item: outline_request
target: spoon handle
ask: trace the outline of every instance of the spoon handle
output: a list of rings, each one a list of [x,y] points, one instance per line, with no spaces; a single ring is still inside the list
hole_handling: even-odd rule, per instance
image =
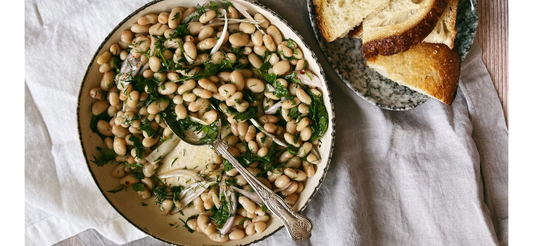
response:
[[[213,143],[214,148],[226,159],[234,166],[245,179],[259,196],[270,211],[276,215],[282,222],[285,226],[291,238],[295,241],[300,241],[304,239],[308,239],[311,235],[311,231],[313,226],[312,222],[306,217],[299,214],[291,209],[279,195],[270,190],[238,162],[238,160],[233,157],[228,150],[228,145],[219,139]]]

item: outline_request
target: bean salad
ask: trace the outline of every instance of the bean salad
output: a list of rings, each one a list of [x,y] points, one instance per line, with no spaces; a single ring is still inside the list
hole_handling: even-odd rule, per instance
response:
[[[179,144],[180,133],[170,129],[186,129],[193,127],[206,138],[214,139],[218,136],[217,120],[222,120],[221,138],[229,145],[228,151],[262,183],[282,196],[289,205],[295,205],[305,186],[306,180],[314,175],[321,160],[318,150],[321,138],[328,128],[329,116],[324,104],[321,79],[307,68],[304,53],[295,40],[285,38],[278,28],[260,13],[252,15],[240,3],[231,1],[212,2],[188,8],[177,6],[165,12],[147,14],[122,33],[119,41],[97,56],[96,62],[102,75],[100,86],[90,89],[90,95],[93,99],[91,130],[102,138],[104,145],[97,148],[101,155],[91,161],[100,166],[112,163],[116,165],[111,174],[117,180],[117,189],[108,192],[119,192],[131,187],[149,206],[157,206],[163,216],[177,216],[187,209],[196,211],[194,216],[183,219],[184,226],[192,233],[202,233],[215,242],[234,240],[265,231],[272,217],[267,208],[246,181],[228,161],[217,155],[201,169],[177,169],[162,173],[157,172],[164,157]],[[171,185],[167,179],[176,177],[187,180],[187,185]]]

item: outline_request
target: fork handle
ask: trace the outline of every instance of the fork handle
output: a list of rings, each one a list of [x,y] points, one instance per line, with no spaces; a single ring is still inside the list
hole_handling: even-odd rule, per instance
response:
[[[295,212],[290,208],[282,198],[264,185],[235,159],[228,150],[228,145],[218,138],[213,144],[214,148],[237,169],[258,195],[269,210],[279,218],[285,226],[291,238],[295,241],[301,241],[310,237],[313,225],[311,221],[306,217]]]

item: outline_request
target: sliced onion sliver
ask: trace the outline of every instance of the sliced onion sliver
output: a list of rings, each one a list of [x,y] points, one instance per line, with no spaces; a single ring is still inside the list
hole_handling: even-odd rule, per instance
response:
[[[154,164],[158,162],[169,153],[177,146],[179,142],[179,138],[172,133],[169,138],[149,154],[146,158],[146,160],[152,164]]]
[[[255,192],[249,191],[244,190],[237,187],[232,186],[230,187],[246,197],[258,204],[261,204],[262,201],[260,197]]]
[[[281,100],[273,105],[265,111],[265,114],[274,114],[278,111],[276,110],[281,107],[283,102],[287,100],[288,99],[282,98]]]
[[[238,3],[235,1],[230,1],[237,10],[247,19],[252,22],[256,22],[255,21],[247,11],[247,8],[239,3]],[[254,23],[254,24],[259,31],[264,35],[265,35],[265,33],[260,26],[256,23]]]
[[[201,181],[203,180],[200,176],[199,177],[197,172],[190,170],[176,169],[178,170],[173,170],[157,176],[161,179],[177,177],[186,177],[191,179],[192,180],[197,181]]]
[[[235,193],[231,187],[226,191],[221,191],[223,192],[227,202],[228,206],[229,213],[231,214],[224,225],[220,230],[220,234],[222,235],[226,235],[232,227],[235,218],[235,214],[237,206],[237,201]]]
[[[171,212],[170,215],[173,215],[177,213],[183,208],[184,208],[198,197],[211,185],[215,183],[216,182],[209,182],[204,181],[197,183],[192,185],[192,186],[181,191],[178,195],[180,206],[176,206]]]
[[[213,48],[210,53],[211,56],[215,54],[222,45],[224,41],[226,34],[227,34],[228,22],[227,14],[225,10],[222,10],[222,12],[224,16],[224,27],[220,38],[217,42],[215,46]]]
[[[269,133],[263,128],[259,122],[258,122],[253,118],[250,119],[250,120],[255,127],[257,128],[267,136],[269,137],[277,144],[284,147],[288,147],[288,145],[286,143],[279,139],[275,136]]]
[[[319,77],[314,74],[310,71],[306,70],[302,70],[300,71],[296,71],[296,77],[301,83],[309,86],[313,86],[321,88],[323,86],[321,81]]]

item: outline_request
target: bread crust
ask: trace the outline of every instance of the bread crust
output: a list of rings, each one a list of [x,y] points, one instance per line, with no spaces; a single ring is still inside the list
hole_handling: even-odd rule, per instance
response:
[[[331,42],[335,40],[335,37],[330,36],[330,31],[329,27],[325,25],[326,21],[322,19],[324,15],[323,12],[324,12],[323,5],[323,1],[321,0],[313,0],[313,4],[315,5],[316,13],[316,17],[319,29],[324,38],[328,41],[326,42]]]
[[[379,55],[388,56],[403,52],[420,43],[430,34],[435,27],[440,17],[446,8],[449,0],[435,0],[431,9],[425,17],[416,25],[402,33],[366,42],[362,46],[363,57],[367,59]]]
[[[379,55],[368,59],[366,63],[369,67],[374,69],[383,75],[400,84],[435,98],[450,106],[455,97],[458,85],[460,74],[460,57],[456,49],[452,50],[445,44],[421,43],[407,51],[390,56],[385,56]]]
[[[362,39],[363,25],[361,24],[357,26],[348,33],[348,37],[351,38],[357,38]]]

